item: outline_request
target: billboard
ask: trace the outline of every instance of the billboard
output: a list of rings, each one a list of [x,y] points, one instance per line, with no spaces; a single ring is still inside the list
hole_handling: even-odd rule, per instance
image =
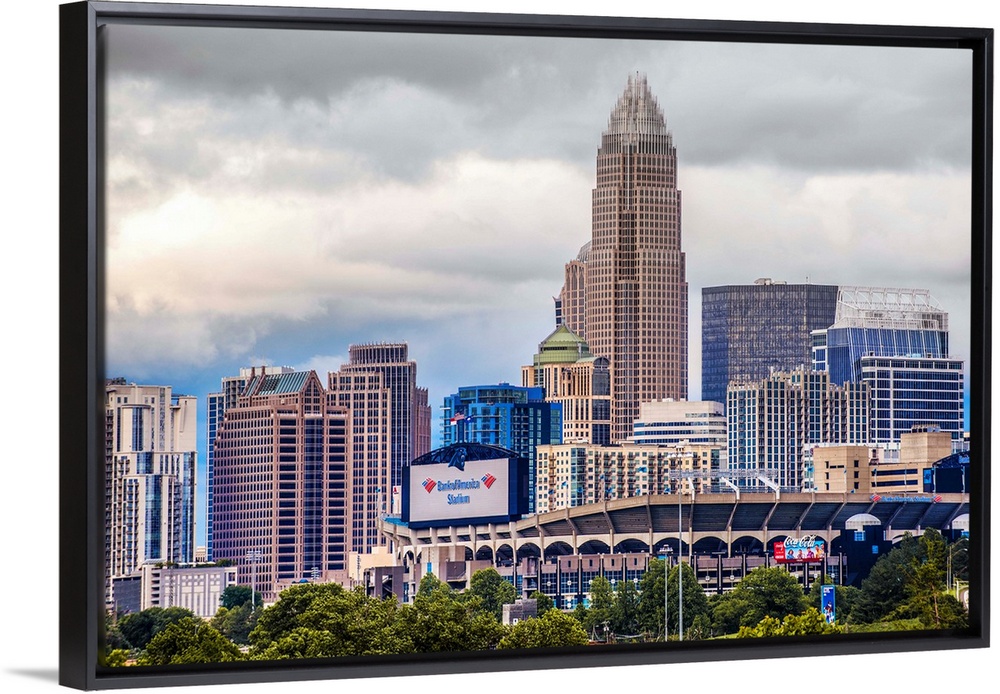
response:
[[[836,594],[835,585],[827,585],[821,585],[821,609],[825,620],[830,624],[834,624],[836,620]]]
[[[462,469],[448,463],[426,464],[411,467],[406,491],[408,496],[408,521],[411,526],[447,525],[459,521],[474,519],[508,517],[510,513],[511,458],[493,458],[484,460],[466,460]]]
[[[821,537],[811,535],[800,538],[787,537],[783,542],[775,542],[773,546],[775,561],[779,563],[802,563],[821,562],[826,558],[825,541]]]

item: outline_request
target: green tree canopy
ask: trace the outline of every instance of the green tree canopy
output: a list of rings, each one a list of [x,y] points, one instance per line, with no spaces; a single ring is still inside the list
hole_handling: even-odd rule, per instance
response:
[[[664,619],[665,600],[664,569],[665,561],[658,559],[652,559],[649,563],[647,570],[640,580],[638,615],[640,628],[650,637],[660,640],[663,640],[665,617]]]
[[[382,654],[405,652],[405,646],[397,642],[393,630],[399,608],[394,598],[383,600],[365,595],[363,587],[349,591],[335,584],[302,584],[285,590],[276,603],[260,612],[256,627],[250,632],[251,654],[256,658],[323,657]]]
[[[780,567],[760,567],[747,574],[732,591],[721,596],[713,602],[712,612],[714,632],[718,635],[738,633],[740,627],[754,627],[767,616],[781,620],[788,615],[799,615],[806,609],[807,603],[803,592],[795,577]]]
[[[514,585],[507,581],[493,568],[487,568],[475,572],[471,577],[469,588],[465,594],[470,597],[476,597],[480,599],[481,609],[493,615],[498,621],[502,619],[503,605],[515,602],[517,598],[517,593]]]
[[[487,650],[495,648],[504,634],[504,628],[492,613],[482,609],[479,597],[463,598],[443,584],[424,593],[423,580],[412,605],[402,605],[389,634],[399,652],[425,653],[430,652],[453,652]]]
[[[611,629],[612,611],[614,604],[614,597],[610,582],[602,576],[597,576],[590,582],[590,598],[583,625],[587,632],[594,640],[604,640],[605,636]]]
[[[498,648],[502,649],[554,647],[584,645],[588,644],[588,635],[577,619],[558,610],[552,609],[540,617],[525,619],[510,627],[506,635],[500,640]]]
[[[635,582],[629,581],[621,581],[615,586],[614,602],[611,612],[611,629],[616,635],[637,636],[641,631],[639,613],[639,593]]]
[[[262,598],[259,591],[254,593],[250,586],[240,585],[232,585],[225,588],[222,593],[220,600],[220,606],[228,609],[232,609],[250,603],[257,605],[262,605]]]
[[[805,612],[799,615],[790,614],[781,619],[771,616],[766,616],[754,627],[743,626],[739,629],[738,638],[748,638],[794,636],[840,633],[843,629],[828,623],[819,610],[809,606]]]
[[[121,635],[133,649],[143,650],[152,639],[156,635],[170,625],[186,618],[191,618],[195,615],[188,609],[177,607],[161,608],[155,607],[125,616],[118,623],[118,629]]]
[[[667,588],[668,596],[668,621],[671,634],[678,634],[679,618],[683,610],[683,625],[685,638],[691,638],[689,632],[692,626],[699,617],[707,617],[709,613],[708,599],[703,588],[698,582],[693,569],[686,562],[681,562],[678,566],[674,566],[669,572]],[[682,585],[678,586],[678,576],[682,577],[680,581]]]
[[[554,609],[554,603],[552,598],[540,591],[535,590],[528,598],[536,600],[537,616],[542,617],[549,610]]]
[[[139,665],[157,665],[199,663],[217,663],[243,660],[244,656],[237,647],[216,630],[200,619],[189,617],[170,624],[154,636],[137,660]]]
[[[905,577],[907,571],[915,560],[922,560],[925,556],[920,542],[908,533],[896,547],[877,561],[867,577],[862,581],[860,591],[851,608],[850,622],[865,624],[879,621],[884,618],[906,599]]]
[[[235,643],[243,645],[249,644],[249,635],[255,626],[259,615],[262,611],[262,607],[253,608],[249,601],[239,606],[228,609],[224,607],[220,607],[216,614],[210,619],[210,624],[227,638]]]

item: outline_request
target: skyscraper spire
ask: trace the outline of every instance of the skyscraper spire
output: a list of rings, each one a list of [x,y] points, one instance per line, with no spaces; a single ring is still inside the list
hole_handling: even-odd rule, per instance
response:
[[[668,135],[664,116],[656,98],[649,89],[646,76],[638,72],[629,76],[625,90],[611,113],[604,139],[624,137],[626,142],[635,142],[642,137],[659,136],[664,138]],[[609,144],[606,140],[602,146]]]
[[[582,325],[567,320],[568,327],[585,335],[594,355],[609,358],[612,382],[611,442],[623,441],[632,434],[632,423],[639,413],[639,403],[669,398],[687,398],[687,321],[688,299],[684,254],[681,249],[681,195],[676,182],[676,152],[662,112],[643,75],[638,73],[629,76],[625,90],[612,110],[598,150],[596,183],[592,198],[592,241],[585,258],[567,264],[567,279],[583,285],[582,301],[563,288],[563,315],[572,316],[578,303],[583,311]]]

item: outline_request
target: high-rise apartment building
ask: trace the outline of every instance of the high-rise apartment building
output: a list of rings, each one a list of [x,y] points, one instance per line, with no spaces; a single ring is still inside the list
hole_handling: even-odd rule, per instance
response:
[[[702,400],[725,403],[727,388],[731,382],[755,382],[767,377],[771,370],[789,371],[813,362],[811,332],[831,325],[835,320],[838,288],[830,285],[793,284],[762,278],[749,285],[730,285],[702,288]]]
[[[501,384],[460,387],[458,392],[445,397],[442,411],[442,436],[443,446],[459,443],[476,443],[493,445],[513,451],[528,459],[528,489],[535,489],[536,450],[539,446],[562,443],[562,405],[546,401],[544,390],[539,387],[520,387],[501,382]],[[534,511],[533,499],[529,497],[529,513]]]
[[[761,381],[731,384],[728,390],[726,411],[729,442],[727,456],[729,469],[756,472],[786,490],[802,490],[806,482],[806,471],[803,462],[803,452],[808,444],[868,444],[870,440],[870,405],[867,385],[851,383],[840,385],[832,384],[827,373],[799,368],[789,372],[775,371]],[[757,487],[757,480],[750,480],[749,485]]]
[[[105,491],[106,499],[105,552],[106,600],[113,605],[112,579],[130,576],[146,563],[156,562],[184,563],[193,561],[195,547],[195,482],[197,450],[197,398],[173,394],[171,386],[137,385],[118,378],[107,381],[105,392]]]
[[[537,453],[537,484],[535,490],[535,507],[538,514],[587,504],[646,495],[682,492],[686,493],[712,493],[714,481],[721,469],[721,450],[718,446],[697,445],[657,446],[626,443],[618,446],[599,446],[591,444],[564,443],[560,445],[539,446]]]
[[[214,509],[213,483],[214,479],[214,444],[217,431],[227,409],[235,404],[238,396],[242,393],[254,369],[247,367],[240,369],[239,375],[222,378],[220,391],[207,394],[206,444],[206,560],[211,560],[213,551]],[[281,367],[261,366],[256,369],[256,373],[289,373],[294,370],[289,367]]]
[[[839,288],[835,319],[827,329],[814,331],[812,335],[814,369],[828,371],[832,383],[867,383],[872,401],[872,442],[879,444],[899,442],[901,436],[917,426],[937,426],[958,442],[962,439],[964,424],[964,361],[949,356],[948,315],[927,290],[844,286]]]
[[[586,442],[606,446],[610,441],[610,384],[609,361],[606,357],[595,357],[584,340],[562,323],[542,341],[531,365],[522,366],[522,386],[543,388],[545,401],[562,405],[563,442]]]
[[[576,259],[567,266],[567,283],[560,295],[559,306],[564,324],[586,339],[594,355],[609,358],[612,381],[611,442],[624,441],[632,434],[632,424],[639,412],[639,402],[668,398],[687,398],[687,317],[688,295],[684,254],[681,248],[681,194],[677,186],[677,155],[661,109],[644,76],[630,76],[625,89],[611,113],[598,150],[596,184],[592,194],[592,239]],[[578,282],[582,270],[583,282],[582,302]],[[583,325],[574,315],[583,308]]]
[[[227,409],[215,439],[215,486],[214,559],[230,559],[238,565],[239,584],[254,585],[266,600],[274,600],[282,587],[303,579],[344,580],[352,533],[348,491],[354,487],[349,463],[351,446],[348,413],[324,387],[314,371],[270,374],[253,373],[237,403]]]
[[[382,377],[382,386],[389,390],[390,410],[389,432],[390,480],[391,487],[397,487],[401,484],[403,464],[409,464],[415,458],[430,451],[431,441],[430,431],[431,415],[427,390],[417,386],[417,363],[408,359],[408,345],[404,343],[353,344],[349,348],[349,362],[341,366],[339,374],[379,373]]]

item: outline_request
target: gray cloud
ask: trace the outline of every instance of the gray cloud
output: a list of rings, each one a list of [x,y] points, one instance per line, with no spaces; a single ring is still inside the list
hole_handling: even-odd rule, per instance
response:
[[[225,373],[263,358],[298,366],[332,364],[351,342],[406,339],[432,390],[432,403],[460,384],[516,379],[552,325],[552,295],[558,292],[564,264],[590,236],[590,192],[601,131],[629,73],[646,72],[678,147],[693,331],[703,285],[750,282],[761,276],[797,281],[929,287],[952,313],[955,351],[968,349],[968,58],[959,52],[906,49],[405,35],[113,26],[108,38],[109,359],[124,372],[143,373],[155,359],[162,373]],[[691,338],[692,385],[698,384],[697,335]]]

